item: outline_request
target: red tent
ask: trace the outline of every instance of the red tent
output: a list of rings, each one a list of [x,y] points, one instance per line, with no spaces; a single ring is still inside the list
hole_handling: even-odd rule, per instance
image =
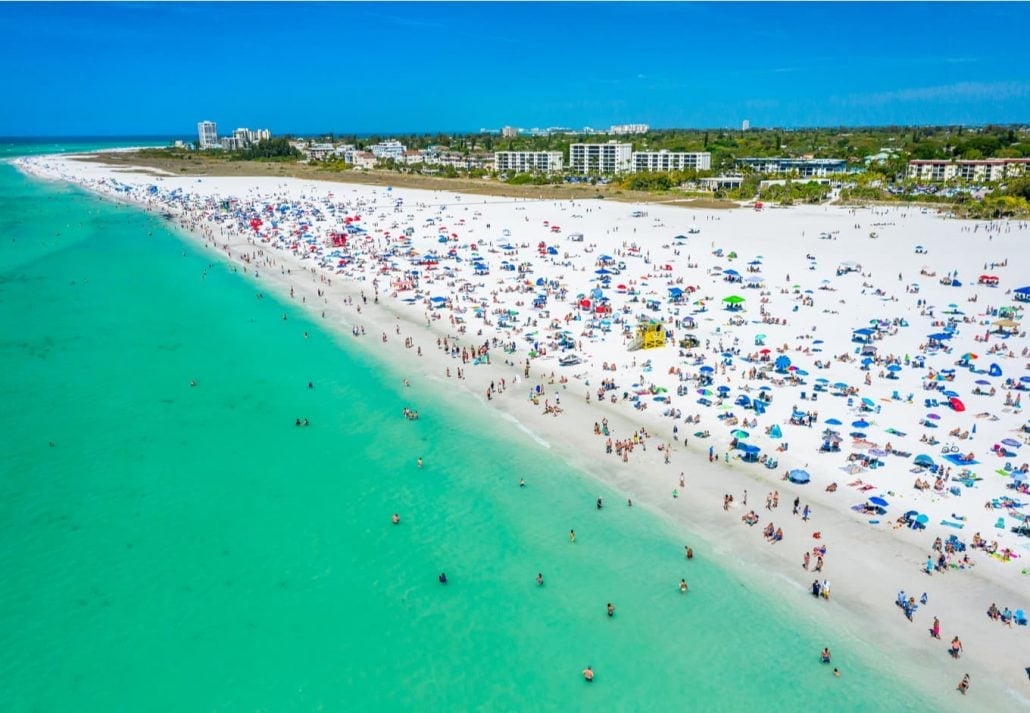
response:
[[[957,412],[961,412],[965,410],[965,407],[962,401],[957,398],[951,397],[949,402],[951,407]]]

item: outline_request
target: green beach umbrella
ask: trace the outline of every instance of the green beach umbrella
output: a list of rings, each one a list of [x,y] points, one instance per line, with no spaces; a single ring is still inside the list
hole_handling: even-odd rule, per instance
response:
[[[729,304],[738,304],[743,302],[746,300],[742,297],[737,295],[732,295],[727,297],[722,300]]]

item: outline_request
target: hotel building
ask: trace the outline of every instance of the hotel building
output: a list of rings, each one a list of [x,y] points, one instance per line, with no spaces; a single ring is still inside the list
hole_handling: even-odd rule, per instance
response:
[[[1023,175],[1030,167],[1030,158],[1001,158],[997,159],[967,160],[909,160],[907,174],[908,178],[926,181],[940,182],[955,179],[980,182],[990,182]]]
[[[502,151],[494,153],[494,170],[499,173],[505,172],[518,173],[547,173],[560,172],[563,167],[563,154],[558,151]]]
[[[632,158],[633,170],[637,172],[700,170],[711,170],[711,154],[707,152],[671,152],[667,150],[659,151],[648,151],[632,152]]]
[[[845,173],[847,166],[846,159],[818,159],[786,158],[779,157],[775,158],[746,158],[736,159],[736,168],[750,168],[754,173],[769,174],[795,173],[801,177],[824,176],[837,173]]]
[[[613,140],[606,143],[576,143],[570,144],[569,161],[569,166],[572,171],[579,173],[613,174],[630,171],[632,167],[632,145],[628,143],[620,143]]]
[[[216,123],[211,121],[202,121],[197,123],[198,135],[198,145],[200,149],[219,148],[220,146],[218,139]]]

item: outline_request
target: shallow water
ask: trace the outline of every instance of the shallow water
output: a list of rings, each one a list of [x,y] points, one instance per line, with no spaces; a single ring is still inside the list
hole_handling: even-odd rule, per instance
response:
[[[886,670],[866,643],[824,636],[825,612],[794,601],[771,601],[761,586],[699,557],[688,565],[681,556],[685,534],[643,508],[593,507],[596,496],[619,499],[556,459],[530,436],[474,401],[427,383],[404,390],[398,377],[267,292],[217,259],[169,230],[161,219],[63,186],[30,180],[0,163],[0,457],[0,707],[4,710],[441,710],[445,709],[792,710],[812,706],[835,711],[926,707],[927,700]],[[817,655],[828,644],[846,675],[836,680]],[[578,672],[589,663],[598,674],[594,685],[585,685]],[[418,423],[400,416],[405,405],[422,412]],[[689,596],[676,589],[681,576],[691,582]]]

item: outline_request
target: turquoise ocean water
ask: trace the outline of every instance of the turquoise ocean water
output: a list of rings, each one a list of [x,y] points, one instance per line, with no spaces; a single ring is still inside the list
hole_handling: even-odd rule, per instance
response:
[[[681,552],[687,534],[641,508],[593,508],[596,495],[611,495],[471,400],[419,386],[403,390],[399,378],[282,301],[255,298],[261,288],[166,228],[160,219],[65,186],[32,180],[0,162],[0,689],[0,711],[574,710],[853,710],[922,708],[913,689],[886,670],[860,642],[829,638],[810,598],[771,602],[760,586],[698,558],[687,567]],[[847,675],[835,680],[817,656],[827,644]],[[4,156],[56,149],[22,144],[0,146]],[[422,420],[410,423],[400,415],[404,405],[420,409]],[[590,686],[579,675],[588,663],[598,674]],[[675,585],[685,575],[692,591],[683,598]],[[614,620],[604,613],[608,600],[617,604]]]

